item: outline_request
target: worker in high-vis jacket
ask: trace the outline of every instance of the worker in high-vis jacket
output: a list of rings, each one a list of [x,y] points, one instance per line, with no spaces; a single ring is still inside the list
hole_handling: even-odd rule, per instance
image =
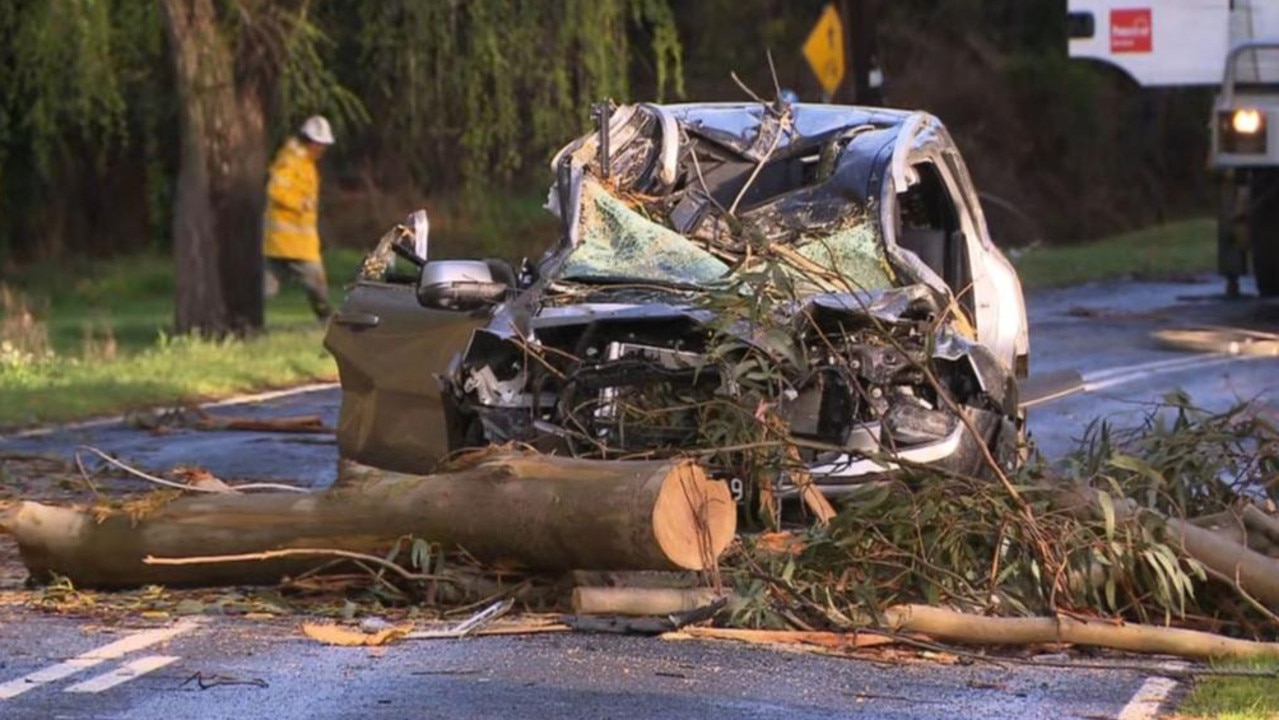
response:
[[[267,299],[277,295],[282,279],[291,278],[301,283],[316,317],[324,320],[331,314],[326,275],[320,252],[320,240],[317,222],[320,179],[317,163],[334,140],[329,122],[323,116],[312,116],[304,122],[296,136],[290,138],[277,153],[270,168],[264,226],[264,292]]]

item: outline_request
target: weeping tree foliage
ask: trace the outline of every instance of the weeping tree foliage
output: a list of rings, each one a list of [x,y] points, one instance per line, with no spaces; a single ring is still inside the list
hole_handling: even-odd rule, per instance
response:
[[[682,95],[682,52],[670,7],[665,0],[571,0],[545,4],[516,0],[473,0],[463,3],[388,0],[362,3],[344,14],[359,31],[349,44],[361,62],[347,69],[346,83],[364,88],[363,97],[377,120],[383,158],[399,153],[417,181],[440,185],[462,182],[471,185],[510,180],[531,159],[540,159],[565,139],[576,135],[587,120],[591,103],[603,98],[628,99],[631,90],[629,75],[635,38],[647,36],[659,98],[667,91]]]
[[[18,133],[28,138],[38,165],[46,172],[56,143],[67,133],[78,133],[91,139],[110,141],[124,135],[125,104],[123,75],[130,71],[129,41],[141,39],[134,34],[149,19],[143,5],[135,3],[85,2],[78,0],[19,1],[0,5],[0,37],[8,38],[0,67],[0,130],[6,140]]]
[[[0,6],[0,115],[0,225],[0,259],[6,254],[10,238],[38,238],[45,255],[55,253],[68,246],[80,249],[89,244],[74,235],[87,233],[96,211],[92,199],[84,199],[89,176],[100,172],[113,161],[131,134],[132,125],[149,123],[152,104],[131,105],[130,98],[153,98],[151,64],[161,51],[158,17],[152,4],[111,0],[103,2],[76,0],[16,0]],[[60,205],[83,209],[78,214],[59,210]]]

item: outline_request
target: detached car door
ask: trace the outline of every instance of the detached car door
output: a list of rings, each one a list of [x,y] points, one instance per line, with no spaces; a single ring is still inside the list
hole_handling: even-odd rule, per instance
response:
[[[370,466],[402,472],[426,472],[450,451],[448,407],[438,378],[467,343],[474,329],[484,324],[486,318],[470,313],[424,308],[418,303],[413,282],[401,277],[402,282],[360,279],[351,287],[339,311],[331,319],[324,344],[336,359],[343,392],[337,434],[341,456]]]

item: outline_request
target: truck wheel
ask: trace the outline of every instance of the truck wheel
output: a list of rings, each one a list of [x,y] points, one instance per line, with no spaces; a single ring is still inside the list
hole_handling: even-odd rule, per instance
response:
[[[1254,172],[1251,179],[1251,194],[1249,238],[1251,247],[1253,271],[1260,297],[1279,297],[1279,171],[1266,170]]]

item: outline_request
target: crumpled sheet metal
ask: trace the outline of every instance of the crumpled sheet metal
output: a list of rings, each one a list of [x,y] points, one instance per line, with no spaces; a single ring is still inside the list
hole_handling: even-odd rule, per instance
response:
[[[887,322],[899,322],[907,318],[922,318],[934,316],[940,311],[936,296],[928,286],[921,284],[914,284],[906,286],[873,290],[855,293],[829,293],[815,296],[809,299],[810,305],[828,310],[869,315]]]

